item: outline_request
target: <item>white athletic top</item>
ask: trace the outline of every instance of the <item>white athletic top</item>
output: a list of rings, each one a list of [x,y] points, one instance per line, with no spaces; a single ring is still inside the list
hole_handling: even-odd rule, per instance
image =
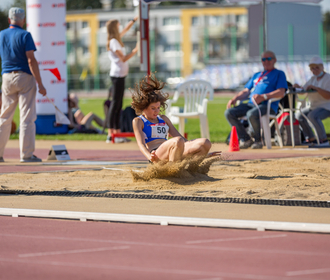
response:
[[[328,100],[322,97],[319,93],[315,92],[310,92],[312,93],[308,93],[308,98],[311,104],[311,109],[322,108],[329,110],[330,110],[330,100]],[[330,74],[326,73],[325,74],[321,79],[322,80],[317,81],[317,77],[313,76],[309,79],[303,87],[306,91],[306,88],[310,85],[312,85],[328,91],[330,91]]]
[[[124,47],[122,47],[118,40],[114,38],[110,40],[109,46],[110,50],[108,51],[108,55],[111,62],[110,75],[112,77],[126,77],[129,69],[128,62],[122,62],[116,54],[115,51],[119,50],[124,54],[122,55],[126,55],[126,51]]]

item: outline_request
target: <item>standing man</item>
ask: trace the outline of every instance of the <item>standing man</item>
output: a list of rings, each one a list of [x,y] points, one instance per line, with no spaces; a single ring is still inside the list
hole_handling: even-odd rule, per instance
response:
[[[34,55],[36,48],[33,40],[31,34],[23,29],[25,22],[25,10],[15,7],[10,9],[8,19],[10,27],[0,32],[0,55],[2,62],[2,105],[0,119],[0,162],[4,162],[3,155],[5,146],[9,138],[13,116],[18,103],[20,111],[20,133],[19,137],[20,143],[20,162],[41,162],[42,160],[33,155],[35,148],[35,130],[36,110],[36,81],[39,88],[39,93],[45,97],[47,91],[44,87],[40,76],[39,67]]]
[[[247,83],[244,89],[240,92],[228,102],[225,114],[226,117],[231,126],[235,126],[240,140],[240,149],[246,149],[250,147],[253,149],[261,149],[263,146],[261,140],[260,125],[260,121],[258,109],[254,104],[254,101],[258,106],[262,116],[267,113],[267,104],[269,99],[274,98],[283,98],[287,87],[286,77],[284,72],[275,68],[274,66],[277,60],[275,54],[271,51],[266,51],[262,54],[261,59],[264,71],[256,73]],[[246,131],[239,118],[246,116],[250,127],[251,127],[254,135],[254,142]],[[279,101],[271,103],[271,113],[273,114],[277,113]],[[230,107],[235,106],[237,101],[246,99],[249,98],[248,103],[244,103],[232,108]]]

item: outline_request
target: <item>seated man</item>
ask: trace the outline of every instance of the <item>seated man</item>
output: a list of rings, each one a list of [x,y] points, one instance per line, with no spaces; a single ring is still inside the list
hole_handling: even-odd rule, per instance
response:
[[[240,140],[240,148],[245,149],[251,147],[253,149],[261,149],[263,146],[261,140],[259,111],[260,109],[261,117],[267,113],[267,100],[274,98],[283,98],[287,87],[286,77],[283,71],[278,70],[274,66],[277,60],[275,54],[271,51],[266,51],[262,54],[261,59],[264,71],[256,73],[247,83],[244,89],[240,92],[228,102],[226,112],[225,110],[225,115],[230,125],[236,127],[238,136]],[[254,137],[254,142],[251,138],[240,121],[239,119],[246,116],[250,127],[251,127]],[[279,101],[271,103],[271,113],[273,114],[277,113]],[[248,103],[244,103],[232,108],[230,107],[235,106],[237,101],[246,99],[249,97]]]
[[[326,133],[322,120],[330,117],[330,74],[324,72],[323,62],[320,57],[314,57],[310,60],[309,65],[310,69],[313,74],[313,76],[307,81],[303,87],[302,87],[294,83],[294,87],[298,88],[302,88],[306,91],[309,91],[308,96],[310,103],[310,107],[302,109],[303,114],[305,114],[313,124],[319,137],[321,147],[322,146],[329,146]],[[316,143],[316,140],[313,132],[307,121],[299,111],[296,116],[302,129],[307,143],[313,144]]]

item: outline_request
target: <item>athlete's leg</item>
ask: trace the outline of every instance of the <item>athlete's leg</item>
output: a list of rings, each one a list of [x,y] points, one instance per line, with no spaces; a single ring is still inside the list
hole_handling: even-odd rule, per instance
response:
[[[86,125],[84,126],[88,129],[91,128],[92,124],[92,121],[95,121],[99,126],[103,127],[104,123],[103,120],[98,117],[98,116],[91,112],[90,112],[82,119],[81,124]]]
[[[208,139],[204,138],[199,138],[194,140],[185,142],[184,144],[184,148],[183,157],[196,156],[206,156],[211,148],[211,143]]]
[[[184,151],[184,145],[185,143],[183,138],[179,137],[174,137],[162,143],[155,152],[156,156],[161,160],[176,161],[182,160],[182,156]]]

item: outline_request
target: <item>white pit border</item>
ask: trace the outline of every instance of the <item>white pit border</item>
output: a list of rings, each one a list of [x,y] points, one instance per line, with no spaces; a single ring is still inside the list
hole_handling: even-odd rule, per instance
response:
[[[70,219],[83,221],[92,220],[97,221],[118,222],[141,223],[164,225],[198,226],[207,227],[232,228],[243,229],[251,229],[261,231],[269,230],[286,231],[307,232],[330,233],[330,224],[307,223],[287,222],[264,221],[246,220],[220,219],[183,217],[163,216],[147,215],[125,214],[105,213],[89,212],[67,211],[44,210],[30,209],[0,208],[0,215],[4,216],[21,217],[57,218],[60,219]]]

